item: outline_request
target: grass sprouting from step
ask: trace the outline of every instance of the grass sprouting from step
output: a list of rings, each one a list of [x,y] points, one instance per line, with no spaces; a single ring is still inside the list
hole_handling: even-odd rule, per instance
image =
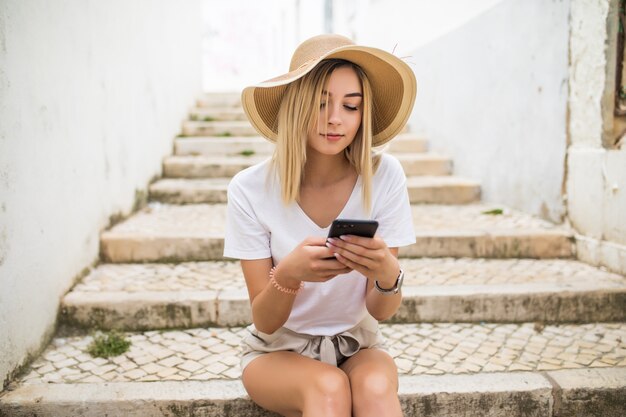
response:
[[[255,151],[250,149],[246,149],[242,151],[241,150],[240,155],[245,156],[251,156],[255,154]]]
[[[503,210],[498,208],[499,209],[495,209],[484,211],[483,210],[482,214],[489,215],[501,215],[503,214]]]
[[[115,331],[111,331],[103,334],[96,334],[92,342],[88,348],[88,352],[94,357],[108,358],[108,357],[121,355],[129,349],[131,342],[128,340],[121,334]]]

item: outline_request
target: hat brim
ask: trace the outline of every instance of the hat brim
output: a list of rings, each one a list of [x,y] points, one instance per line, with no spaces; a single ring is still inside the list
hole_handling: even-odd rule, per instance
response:
[[[346,45],[334,49],[306,63],[299,68],[259,84],[245,88],[242,93],[242,106],[251,124],[259,134],[272,142],[276,142],[277,138],[276,122],[282,98],[288,85],[307,74],[321,61],[334,58],[347,60],[359,66],[366,74],[371,84],[373,97],[372,110],[372,146],[381,146],[393,138],[403,129],[412,111],[416,94],[416,80],[413,72],[405,62],[390,53],[376,48],[353,45]]]

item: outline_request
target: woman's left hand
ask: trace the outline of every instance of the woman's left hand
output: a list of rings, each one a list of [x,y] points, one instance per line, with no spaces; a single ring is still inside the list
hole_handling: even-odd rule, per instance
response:
[[[391,252],[384,241],[378,237],[371,238],[348,235],[340,238],[331,238],[327,239],[327,246],[335,253],[336,259],[348,267],[361,273],[370,280],[377,280],[380,286],[387,288],[393,287],[399,274],[400,268],[397,258]]]

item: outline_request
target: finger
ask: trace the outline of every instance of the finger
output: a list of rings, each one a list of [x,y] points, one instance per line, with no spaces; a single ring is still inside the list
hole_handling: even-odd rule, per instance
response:
[[[312,282],[325,282],[334,278],[340,275],[351,272],[353,270],[344,266],[344,268],[340,270],[336,271],[334,271],[331,273],[327,273],[307,278],[307,281]]]
[[[361,265],[360,265],[345,257],[338,253],[337,252],[336,256],[339,261],[343,263],[348,267],[353,270],[355,270],[366,276],[367,276],[369,271]]]
[[[330,259],[334,259],[334,252],[329,248],[325,238],[321,238],[323,239],[323,246],[317,247],[311,247],[308,249],[312,252],[310,252],[314,258],[320,259],[323,260]]]
[[[331,248],[336,247],[334,248],[339,248],[344,249],[357,254],[364,257],[372,258],[373,257],[370,253],[373,251],[368,248],[336,238],[329,238],[327,246]]]
[[[329,259],[320,261],[320,263],[314,265],[314,268],[321,272],[325,272],[329,271],[333,273],[337,273],[345,269],[346,267],[344,264],[337,260],[333,253]]]
[[[372,270],[376,268],[379,263],[377,260],[377,258],[373,259],[368,256],[364,256],[353,252],[346,249],[339,248],[335,248],[335,256],[340,255],[343,259],[347,259],[353,263],[358,264],[361,268],[365,268],[368,270]],[[337,257],[337,259],[341,261],[345,264],[341,258]],[[374,256],[378,253],[373,252]]]
[[[386,247],[385,242],[381,238],[377,237],[371,238],[352,235],[343,235],[339,237],[341,240],[363,247],[370,249],[380,249]]]
[[[329,242],[329,246],[334,252],[342,255],[347,258],[368,268],[375,268],[382,258],[382,254],[380,250],[373,250],[364,248],[360,246],[344,242],[336,239],[333,243]]]

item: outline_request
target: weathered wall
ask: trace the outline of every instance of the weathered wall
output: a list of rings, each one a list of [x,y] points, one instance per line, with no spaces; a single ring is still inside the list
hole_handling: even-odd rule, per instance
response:
[[[230,0],[226,2],[211,0],[204,0],[203,69],[203,86],[205,91],[240,91],[245,87],[274,77],[288,71],[291,55],[299,43],[312,36],[323,33],[324,23],[324,1],[294,0],[266,0],[262,1]]]
[[[408,54],[418,81],[418,96],[410,123],[415,130],[424,132],[432,143],[432,150],[453,157],[455,174],[480,180],[484,201],[500,203],[557,222],[563,221],[565,206],[562,196],[566,147],[566,122],[568,65],[569,1],[521,0],[505,0],[461,26]]]
[[[197,1],[151,0],[114,1],[72,0],[50,2],[42,0],[3,0],[0,4],[0,382],[5,381],[16,368],[39,349],[53,330],[60,299],[83,269],[98,259],[100,231],[107,226],[111,215],[129,213],[134,205],[136,190],[145,190],[150,179],[160,174],[162,157],[171,153],[172,139],[180,130],[180,123],[201,88],[201,3]]]
[[[622,144],[621,148],[611,145],[615,139],[613,110],[614,106],[617,24],[617,0],[572,0],[571,14],[570,59],[569,131],[571,143],[568,149],[567,167],[568,171],[567,190],[568,211],[572,224],[579,233],[577,238],[579,258],[596,265],[603,265],[617,272],[626,273],[626,144]]]

